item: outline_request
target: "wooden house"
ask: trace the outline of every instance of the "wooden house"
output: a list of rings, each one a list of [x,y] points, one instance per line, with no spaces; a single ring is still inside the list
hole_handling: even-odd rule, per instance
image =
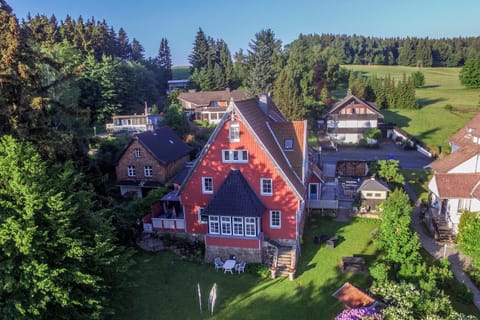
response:
[[[352,94],[349,89],[346,97],[334,105],[327,115],[325,120],[327,124],[327,133],[331,139],[337,143],[350,143],[355,144],[360,142],[360,140],[364,138],[364,134],[370,129],[377,128],[379,121],[383,120],[383,116],[374,104],[361,99]]]

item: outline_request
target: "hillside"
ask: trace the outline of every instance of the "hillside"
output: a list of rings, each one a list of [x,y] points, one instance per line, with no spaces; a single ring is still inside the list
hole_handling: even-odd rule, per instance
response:
[[[480,89],[466,89],[460,84],[459,77],[460,68],[440,68],[422,68],[421,70],[424,74],[426,83],[424,87],[416,90],[416,97],[421,108],[416,110],[396,109],[382,110],[386,121],[395,123],[406,131],[413,135],[435,150],[441,145],[444,150],[448,146],[447,139],[470,120],[475,113],[480,111]],[[366,75],[375,74],[381,77],[388,74],[399,80],[405,72],[408,75],[418,70],[416,67],[394,66],[348,65],[343,65],[347,69],[361,72]],[[451,105],[453,109],[446,108],[445,105]]]

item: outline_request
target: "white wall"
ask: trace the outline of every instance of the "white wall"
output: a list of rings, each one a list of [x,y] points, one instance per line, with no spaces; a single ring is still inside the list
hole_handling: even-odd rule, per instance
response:
[[[480,159],[478,155],[477,155],[473,157],[454,168],[449,171],[449,173],[476,173],[480,172]]]

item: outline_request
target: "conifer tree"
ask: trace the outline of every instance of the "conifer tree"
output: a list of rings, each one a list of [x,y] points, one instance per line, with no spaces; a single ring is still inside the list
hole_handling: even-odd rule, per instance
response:
[[[249,45],[250,49],[248,58],[250,67],[247,83],[247,89],[251,95],[256,95],[262,93],[272,93],[275,80],[281,68],[281,41],[275,38],[274,32],[270,29],[266,29],[257,33]]]

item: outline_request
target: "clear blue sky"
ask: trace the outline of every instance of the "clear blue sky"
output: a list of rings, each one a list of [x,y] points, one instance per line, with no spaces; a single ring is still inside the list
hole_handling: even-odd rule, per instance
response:
[[[227,0],[150,0],[123,1],[116,0],[6,0],[20,20],[29,12],[33,15],[37,13],[56,16],[58,20],[64,20],[67,14],[77,19],[80,14],[85,19],[93,17],[97,20],[105,19],[117,32],[120,27],[124,28],[130,39],[137,38],[144,47],[147,57],[156,56],[162,36],[168,39],[174,65],[187,65],[193,42],[199,27],[208,35],[216,39],[222,38],[228,45],[232,54],[242,48],[246,51],[249,43],[256,33],[265,28],[271,28],[284,45],[292,42],[300,34],[325,33],[388,37],[401,37],[412,36],[433,38],[463,36],[480,36],[479,16],[480,12],[480,0],[315,0],[278,0],[274,1],[250,0],[231,1]]]

